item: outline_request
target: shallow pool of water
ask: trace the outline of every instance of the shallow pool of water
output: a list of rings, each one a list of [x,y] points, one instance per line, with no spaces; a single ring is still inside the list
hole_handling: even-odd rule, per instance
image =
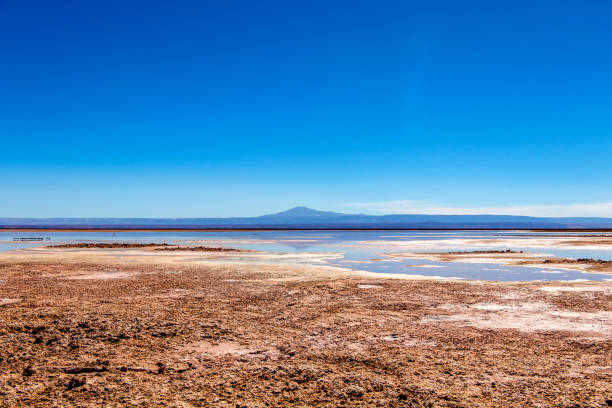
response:
[[[541,233],[520,232],[527,235],[515,237],[517,231],[494,231],[238,231],[216,232],[189,231],[181,232],[156,231],[96,232],[0,232],[0,252],[22,248],[74,242],[107,242],[162,243],[224,246],[275,252],[325,252],[342,253],[343,257],[327,261],[330,265],[371,272],[433,276],[449,278],[513,281],[536,280],[546,281],[601,280],[612,280],[611,274],[592,274],[570,269],[509,266],[486,263],[462,263],[440,262],[421,259],[405,259],[389,258],[384,254],[395,252],[427,252],[455,250],[502,250],[509,249],[550,254],[558,257],[612,259],[612,251],[607,249],[570,249],[551,246],[530,245],[533,238],[541,238]],[[15,237],[34,237],[49,239],[48,241],[27,243],[12,242]],[[496,242],[506,237],[516,240],[512,245]],[[462,240],[480,240],[478,245],[465,244]]]

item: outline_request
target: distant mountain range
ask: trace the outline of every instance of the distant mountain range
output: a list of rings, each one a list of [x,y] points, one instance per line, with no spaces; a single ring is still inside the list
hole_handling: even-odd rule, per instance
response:
[[[561,218],[550,218],[503,215],[429,215],[417,214],[375,215],[347,214],[314,210],[306,207],[296,207],[283,212],[255,217],[213,218],[0,218],[0,228],[60,228],[75,229],[79,228],[152,229],[158,228],[191,229],[245,229],[269,228],[306,229],[311,228],[320,229],[473,229],[612,229],[612,218],[565,217]]]

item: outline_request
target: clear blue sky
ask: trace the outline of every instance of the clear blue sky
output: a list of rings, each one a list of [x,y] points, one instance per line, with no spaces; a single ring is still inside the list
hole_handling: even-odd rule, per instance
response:
[[[532,212],[537,215],[612,215],[612,4],[608,1],[192,1],[50,1],[0,0],[0,217],[102,216],[153,217],[248,216],[278,211],[297,205],[344,212]]]

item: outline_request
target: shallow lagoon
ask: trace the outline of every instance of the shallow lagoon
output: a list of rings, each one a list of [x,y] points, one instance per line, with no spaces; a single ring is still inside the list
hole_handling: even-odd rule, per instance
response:
[[[326,261],[330,265],[359,270],[382,273],[396,273],[466,279],[477,279],[507,281],[564,281],[587,280],[612,280],[612,275],[587,273],[578,270],[519,266],[508,266],[489,263],[470,263],[440,262],[423,259],[400,259],[387,257],[385,253],[402,252],[432,252],[510,249],[520,251],[543,253],[559,257],[580,258],[594,258],[612,260],[612,249],[576,248],[558,248],[554,246],[543,246],[533,240],[542,237],[542,233],[520,232],[521,236],[514,236],[516,231],[322,231],[298,231],[227,231],[221,232],[183,231],[136,231],[114,232],[105,231],[89,232],[72,231],[26,232],[0,231],[0,251],[72,242],[129,242],[146,243],[151,242],[202,245],[215,245],[275,252],[325,252],[342,253],[342,257]],[[49,237],[49,241],[28,243],[12,242],[14,237],[33,237]],[[511,238],[512,243],[498,241]],[[477,240],[478,245],[465,242]]]

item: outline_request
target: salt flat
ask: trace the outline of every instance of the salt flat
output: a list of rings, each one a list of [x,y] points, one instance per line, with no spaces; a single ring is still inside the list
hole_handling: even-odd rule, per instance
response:
[[[381,274],[326,265],[324,254],[243,254],[227,253],[194,254],[187,251],[155,252],[154,248],[98,249],[31,248],[0,253],[0,351],[0,406],[47,406],[50,399],[62,406],[138,405],[157,406],[392,406],[572,406],[606,406],[611,396],[612,336],[612,283],[598,282],[561,283],[460,281],[405,274]]]

